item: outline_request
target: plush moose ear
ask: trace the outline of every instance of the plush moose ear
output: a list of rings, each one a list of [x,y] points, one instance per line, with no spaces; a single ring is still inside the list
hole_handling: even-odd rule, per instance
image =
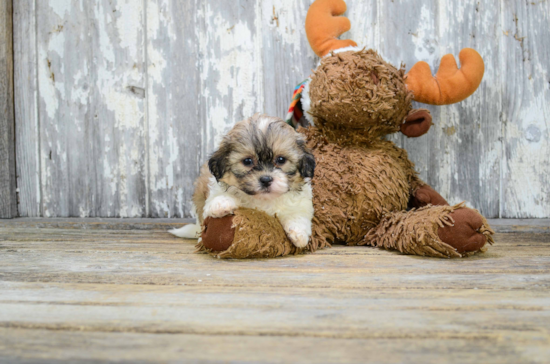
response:
[[[306,152],[302,158],[299,164],[299,169],[302,176],[302,177],[307,178],[313,178],[316,164],[314,157],[310,152]]]
[[[212,174],[218,181],[222,178],[225,173],[227,169],[227,158],[230,152],[230,148],[226,145],[222,145],[218,150],[214,152],[208,162],[209,169]]]
[[[408,137],[418,137],[423,135],[428,132],[432,124],[432,118],[429,110],[425,109],[417,109],[411,111],[406,118],[404,123],[401,126],[401,132]]]

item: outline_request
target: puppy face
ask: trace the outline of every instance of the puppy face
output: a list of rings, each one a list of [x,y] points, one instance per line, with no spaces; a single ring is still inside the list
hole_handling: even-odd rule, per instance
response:
[[[257,114],[251,118],[240,122],[224,137],[219,148],[212,156],[208,163],[210,171],[218,181],[239,189],[247,194],[260,198],[273,198],[290,191],[298,191],[306,183],[306,179],[313,178],[315,163],[313,155],[306,149],[304,137],[281,119]]]

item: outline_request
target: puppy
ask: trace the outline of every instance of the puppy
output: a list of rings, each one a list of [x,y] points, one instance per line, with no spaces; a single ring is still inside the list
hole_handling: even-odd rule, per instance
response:
[[[201,173],[195,184],[193,202],[198,225],[187,225],[180,229],[169,231],[174,235],[187,238],[198,238],[203,220],[208,217],[217,218],[232,214],[238,207],[255,208],[279,219],[288,237],[294,245],[301,248],[306,246],[311,235],[311,222],[313,217],[312,190],[310,181],[314,174],[315,162],[313,155],[306,147],[304,138],[281,119],[258,114],[238,123],[234,127],[223,139],[218,149],[201,169]]]

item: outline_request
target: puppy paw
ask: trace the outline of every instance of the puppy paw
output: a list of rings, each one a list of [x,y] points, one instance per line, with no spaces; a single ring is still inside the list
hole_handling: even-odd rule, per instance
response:
[[[287,236],[294,245],[299,248],[303,248],[307,245],[309,240],[309,236],[306,231],[296,226],[291,226],[290,226],[284,229],[287,235]]]
[[[235,201],[231,198],[223,196],[217,197],[205,206],[204,217],[210,217],[217,218],[222,217],[233,214],[237,207]]]

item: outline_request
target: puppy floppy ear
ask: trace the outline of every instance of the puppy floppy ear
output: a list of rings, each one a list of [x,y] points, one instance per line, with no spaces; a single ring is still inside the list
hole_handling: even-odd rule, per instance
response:
[[[302,177],[307,178],[313,178],[316,164],[314,156],[310,152],[306,151],[305,152],[302,158],[299,163],[299,169],[302,176]]]
[[[227,169],[227,161],[230,151],[229,145],[222,144],[218,150],[214,152],[208,162],[209,169],[211,173],[216,179],[218,182],[222,178],[225,173]]]

